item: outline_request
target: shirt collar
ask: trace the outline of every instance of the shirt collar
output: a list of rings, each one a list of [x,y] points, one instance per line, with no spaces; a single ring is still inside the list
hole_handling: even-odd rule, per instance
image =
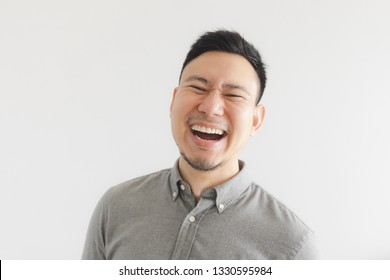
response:
[[[234,177],[223,183],[211,189],[206,190],[202,192],[202,197],[214,200],[218,210],[220,214],[225,210],[251,185],[252,181],[249,176],[246,170],[244,161],[239,160],[239,165],[240,171]],[[183,185],[186,187],[185,192],[191,192],[188,185],[181,177],[179,170],[179,160],[177,160],[174,166],[171,170],[170,179],[170,184],[172,193],[173,201],[176,201],[179,195],[179,188]]]

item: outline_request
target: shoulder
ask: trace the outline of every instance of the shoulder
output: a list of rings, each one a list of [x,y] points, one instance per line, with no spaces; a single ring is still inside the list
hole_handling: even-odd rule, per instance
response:
[[[266,226],[270,232],[273,232],[274,241],[280,246],[279,250],[284,251],[285,248],[293,249],[286,251],[286,258],[292,259],[301,256],[305,258],[310,255],[310,251],[313,246],[311,245],[314,238],[314,231],[290,209],[283,203],[254,182],[250,185],[248,195],[252,196],[253,200],[252,203],[255,204],[257,220],[261,221],[262,226]],[[302,254],[302,250],[306,250],[306,253]]]
[[[305,228],[309,229],[309,227],[290,209],[282,202],[256,183],[252,181],[252,183],[249,187],[249,191],[247,195],[249,195],[253,197],[257,205],[261,208],[264,213],[268,215],[275,220],[290,221],[293,223],[296,223]]]
[[[160,186],[165,183],[166,183],[169,177],[171,170],[172,169],[168,168],[152,173],[134,178],[116,185],[109,188],[101,199],[107,203],[117,202],[131,198],[135,198],[143,194],[143,193],[154,192],[161,190]]]

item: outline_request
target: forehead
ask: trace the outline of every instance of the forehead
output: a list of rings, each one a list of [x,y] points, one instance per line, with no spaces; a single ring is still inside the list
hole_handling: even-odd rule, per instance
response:
[[[188,63],[184,69],[182,74],[181,83],[191,76],[196,76],[203,77],[209,81],[214,85],[217,85],[221,83],[230,83],[244,86],[255,93],[256,93],[259,87],[259,79],[253,67],[246,58],[240,55],[217,51],[211,51],[209,52],[205,52]]]

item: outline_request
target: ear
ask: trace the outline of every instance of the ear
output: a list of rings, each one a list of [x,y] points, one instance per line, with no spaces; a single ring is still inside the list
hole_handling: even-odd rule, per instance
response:
[[[170,114],[172,113],[172,109],[174,101],[175,98],[177,93],[178,87],[175,87],[173,91],[172,100],[171,99],[170,110]]]
[[[262,105],[260,104],[256,106],[254,110],[253,120],[253,124],[252,129],[251,136],[254,136],[260,128],[263,122],[265,115],[265,107]]]

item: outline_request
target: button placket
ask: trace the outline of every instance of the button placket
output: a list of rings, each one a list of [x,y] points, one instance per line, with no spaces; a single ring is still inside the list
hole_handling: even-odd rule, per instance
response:
[[[202,197],[197,204],[194,204],[185,217],[183,221],[177,238],[175,247],[171,259],[188,259],[191,253],[192,247],[197,234],[199,228],[199,224],[202,222],[203,218],[209,211],[215,207],[215,199],[206,198]],[[185,189],[185,193],[189,192],[188,186],[182,183],[177,185],[178,187],[178,196],[183,196],[181,185],[184,185]],[[183,201],[186,199],[193,198],[193,196],[185,195]]]

